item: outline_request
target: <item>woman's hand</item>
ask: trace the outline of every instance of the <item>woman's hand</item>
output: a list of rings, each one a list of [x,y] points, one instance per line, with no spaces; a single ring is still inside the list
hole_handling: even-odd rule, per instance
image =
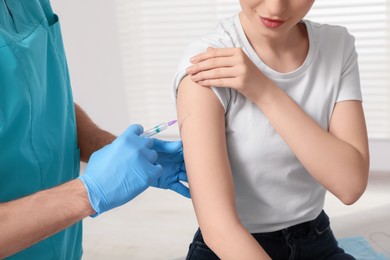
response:
[[[259,98],[264,90],[263,86],[267,85],[270,81],[253,63],[243,51],[241,48],[215,48],[209,47],[206,52],[196,55],[190,61],[194,64],[187,69],[187,73],[191,76],[192,80],[200,85],[205,86],[229,87],[235,89],[253,102]]]

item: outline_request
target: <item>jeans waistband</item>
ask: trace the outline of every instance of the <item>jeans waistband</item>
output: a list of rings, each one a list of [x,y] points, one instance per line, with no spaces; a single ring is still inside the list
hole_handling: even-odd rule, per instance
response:
[[[283,229],[276,231],[260,233],[253,233],[252,235],[255,237],[290,237],[291,235],[296,236],[302,235],[306,236],[306,235],[310,236],[314,232],[321,233],[321,231],[329,225],[329,219],[326,213],[322,210],[320,214],[313,220],[305,222]],[[198,229],[194,237],[195,240],[203,241],[203,237],[200,229]]]
[[[324,228],[328,225],[329,225],[329,219],[326,213],[322,210],[320,214],[313,220],[305,222],[283,229],[276,231],[260,233],[255,233],[252,235],[257,236],[266,236],[277,237],[284,236],[287,234],[297,234],[301,232],[307,233],[310,232],[315,231],[313,230],[318,229],[320,230]]]

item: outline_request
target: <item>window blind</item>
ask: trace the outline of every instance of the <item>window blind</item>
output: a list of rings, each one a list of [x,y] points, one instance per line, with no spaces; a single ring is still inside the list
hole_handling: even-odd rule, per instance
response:
[[[195,1],[183,0],[149,0],[145,1],[125,0],[116,0],[117,18],[123,65],[123,72],[129,111],[130,121],[140,123],[147,127],[176,118],[176,114],[172,92],[172,79],[184,48],[191,42],[214,28],[219,19],[235,14],[240,10],[239,0],[199,0]],[[390,9],[390,0],[373,0],[369,1],[355,0],[317,0],[306,18],[318,22],[346,26],[356,39],[356,45],[358,53],[365,112],[370,138],[381,138],[390,139]],[[178,132],[176,128],[161,134],[167,136],[178,137]]]

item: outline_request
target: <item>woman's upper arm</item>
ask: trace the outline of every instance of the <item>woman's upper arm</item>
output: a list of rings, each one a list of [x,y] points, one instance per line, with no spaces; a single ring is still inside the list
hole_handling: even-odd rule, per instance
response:
[[[178,117],[182,141],[183,141],[184,153],[191,194],[199,224],[205,237],[207,237],[207,232],[212,232],[217,231],[219,226],[229,223],[239,222],[236,212],[233,182],[227,153],[225,133],[225,127],[224,110],[217,97],[210,88],[202,87],[195,83],[188,77],[182,80],[178,91],[177,104]]]
[[[252,236],[241,224],[237,214],[233,181],[227,151],[226,143],[224,110],[217,97],[210,88],[201,86],[194,82],[187,76],[182,80],[178,91],[177,106],[179,124],[184,151],[184,155],[191,195],[199,225],[202,231],[205,242],[221,259],[271,259]]]

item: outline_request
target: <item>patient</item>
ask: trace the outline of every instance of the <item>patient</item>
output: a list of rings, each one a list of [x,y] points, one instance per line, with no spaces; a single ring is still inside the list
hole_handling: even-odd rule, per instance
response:
[[[177,100],[177,109],[192,200],[200,229],[196,233],[186,259],[354,259],[340,248],[329,226],[329,220],[323,209],[325,194],[328,190],[345,204],[350,205],[357,201],[366,188],[369,168],[369,154],[357,60],[353,38],[344,27],[325,25],[302,19],[310,9],[315,0],[276,1],[272,0],[240,0],[242,11],[233,17],[222,20],[214,31],[191,44],[186,50],[174,79],[174,89]]]

